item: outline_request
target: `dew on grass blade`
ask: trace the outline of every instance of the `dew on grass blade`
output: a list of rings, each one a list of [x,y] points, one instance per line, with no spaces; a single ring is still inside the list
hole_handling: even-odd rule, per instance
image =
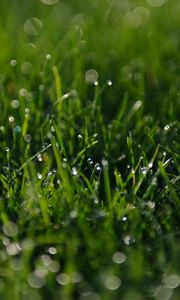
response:
[[[169,125],[165,125],[164,128],[165,131],[168,131],[170,127]]]
[[[28,34],[32,36],[37,36],[41,31],[43,27],[43,25],[40,19],[36,18],[30,18],[32,19],[28,19],[24,24],[24,31]]]
[[[53,5],[58,3],[60,0],[39,0],[44,4],[49,5]]]
[[[115,290],[119,288],[121,284],[121,281],[119,277],[115,276],[110,276],[106,278],[105,283],[106,288],[110,290]]]
[[[37,177],[40,181],[42,178],[42,174],[38,172],[37,175]]]
[[[77,176],[78,174],[77,170],[74,166],[72,169],[72,174],[73,176]]]

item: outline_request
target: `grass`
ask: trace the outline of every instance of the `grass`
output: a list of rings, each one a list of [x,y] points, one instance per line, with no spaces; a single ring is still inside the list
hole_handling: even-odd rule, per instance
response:
[[[1,44],[0,63],[0,228],[0,299],[7,300],[77,299],[106,300],[147,300],[179,300],[180,288],[180,230],[179,223],[180,215],[179,184],[180,180],[179,105],[179,24],[180,5],[178,0],[170,1],[110,1],[101,0],[87,1],[60,1],[54,5],[46,5],[39,1],[1,0],[0,23],[0,40]]]

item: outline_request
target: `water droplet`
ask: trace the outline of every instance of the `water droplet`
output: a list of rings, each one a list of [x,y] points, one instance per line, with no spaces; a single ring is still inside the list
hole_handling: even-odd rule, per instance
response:
[[[152,168],[153,166],[153,162],[150,162],[148,165],[149,168]]]
[[[78,140],[83,140],[83,136],[80,134],[78,134]]]
[[[121,281],[119,277],[115,276],[110,276],[106,278],[105,283],[106,288],[110,290],[115,290],[119,288],[121,284]]]
[[[5,150],[7,152],[11,151],[10,150],[9,147],[6,147]]]
[[[13,58],[10,62],[10,64],[13,68],[14,67],[17,65],[17,61],[14,59]]]
[[[103,159],[102,160],[102,166],[105,168],[109,167],[107,166],[109,165],[107,160]]]
[[[110,80],[108,80],[107,83],[108,86],[112,86],[112,81]]]
[[[24,31],[28,34],[34,36],[38,35],[41,31],[43,27],[43,25],[40,19],[36,18],[30,18],[32,19],[28,19],[24,24]]]
[[[24,62],[21,66],[21,71],[23,74],[27,74],[31,73],[32,69],[32,67],[31,63],[27,62]]]
[[[171,128],[170,127],[169,125],[165,125],[164,128],[165,131],[167,131]]]
[[[41,0],[41,2],[47,5],[52,5],[56,4],[61,0]]]
[[[72,174],[73,176],[77,176],[78,174],[77,170],[74,166],[72,169]]]
[[[88,83],[95,84],[96,81],[97,83],[98,75],[98,74],[96,70],[92,69],[91,69],[87,71],[85,75],[86,80]]]
[[[37,158],[39,162],[42,162],[43,161],[43,157],[42,154],[38,154]]]
[[[112,261],[117,264],[121,264],[125,262],[126,259],[126,255],[122,252],[117,252],[113,254]]]
[[[144,176],[145,175],[147,174],[148,168],[144,166],[144,167],[141,168],[141,172]]]
[[[38,172],[37,174],[37,178],[41,180],[42,178],[42,174]]]
[[[101,171],[101,167],[99,163],[96,163],[95,166],[95,170],[97,171]]]

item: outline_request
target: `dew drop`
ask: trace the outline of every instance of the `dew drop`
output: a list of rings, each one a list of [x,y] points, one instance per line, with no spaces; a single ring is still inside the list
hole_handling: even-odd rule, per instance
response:
[[[110,80],[108,80],[107,83],[108,86],[112,86],[112,81]]]
[[[78,174],[77,170],[74,166],[72,169],[72,174],[73,176],[77,176]]]

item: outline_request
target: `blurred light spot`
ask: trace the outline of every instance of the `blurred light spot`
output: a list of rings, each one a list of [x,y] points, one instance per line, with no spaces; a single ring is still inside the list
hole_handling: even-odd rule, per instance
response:
[[[36,18],[30,18],[32,19],[28,19],[24,24],[24,31],[28,34],[34,36],[35,36],[39,34],[43,27],[43,25],[40,19]]]
[[[28,291],[23,292],[23,290],[22,293],[23,293],[22,300],[33,300],[31,299],[36,300],[42,300],[41,295],[40,297],[39,293],[34,290],[30,291],[32,290]]]
[[[72,274],[71,272],[70,278],[71,276],[71,281],[74,283],[78,283],[82,281],[83,280],[82,275],[78,272],[73,272]]]
[[[13,116],[9,116],[8,121],[9,119],[9,123],[14,123],[15,119]]]
[[[168,288],[164,286],[160,286],[156,288],[155,289],[153,295],[156,298],[154,299],[161,300],[168,300],[172,297],[173,293],[172,289],[168,289]]]
[[[61,285],[66,285],[70,282],[70,278],[68,274],[64,273],[60,273],[56,278],[57,282]]]
[[[40,0],[41,2],[47,5],[52,5],[56,4],[61,0]]]
[[[25,142],[30,143],[32,139],[31,135],[29,134],[25,134],[24,138]]]
[[[11,256],[16,255],[21,251],[21,250],[20,246],[16,243],[12,243],[10,244],[6,247],[7,253],[7,254]]]
[[[101,297],[97,294],[91,291],[88,291],[82,295],[79,299],[80,300],[101,300]]]
[[[124,236],[123,240],[126,245],[130,245],[134,243],[135,242],[135,238],[131,237],[133,236],[127,235],[125,236]]]
[[[74,166],[72,169],[72,174],[73,176],[77,176],[78,174],[77,170]]]
[[[11,105],[13,108],[18,108],[20,104],[20,103],[17,99],[13,99],[15,100],[12,100]]]
[[[21,66],[21,71],[23,74],[27,74],[31,73],[32,69],[32,67],[31,63],[27,62],[24,62]]]
[[[153,7],[158,7],[162,6],[165,2],[165,0],[147,0],[148,4]]]
[[[53,273],[55,273],[59,271],[60,269],[60,263],[58,261],[54,260],[53,260],[48,267],[48,270]]]
[[[126,258],[126,255],[122,252],[116,252],[115,254],[114,252],[112,259],[114,263],[119,264],[123,264],[121,263],[125,262]]]
[[[55,255],[57,253],[57,249],[54,247],[50,247],[49,246],[48,251],[51,255]]]
[[[134,10],[133,11],[127,12],[124,17],[124,22],[128,27],[132,28],[136,28],[140,26],[141,24],[141,18],[138,12]]]
[[[115,290],[119,288],[121,284],[121,280],[116,276],[109,276],[105,281],[105,285],[107,289],[111,290]]]
[[[135,291],[131,291],[127,292],[127,293],[123,299],[124,300],[142,300],[145,299],[141,296],[142,295]]]
[[[20,96],[25,97],[26,97],[28,93],[26,89],[24,88],[22,88],[22,90],[21,88],[19,92]]]
[[[85,75],[85,78],[87,82],[92,84],[96,82],[98,78],[98,74],[96,70],[92,69],[91,69],[87,71]]]
[[[17,65],[17,61],[14,59],[13,58],[10,62],[10,64],[13,68],[14,67]]]
[[[44,286],[45,284],[45,279],[37,276],[34,272],[33,272],[29,274],[28,277],[28,282],[31,287],[39,289],[40,288]]]
[[[18,231],[17,225],[16,224],[12,222],[9,222],[3,225],[3,230],[4,234],[10,237],[13,237],[17,235]]]
[[[165,286],[170,289],[172,289],[177,288],[180,284],[180,276],[176,274],[171,274],[165,278]]]
[[[49,54],[47,54],[46,57],[47,60],[51,60],[52,56]]]

